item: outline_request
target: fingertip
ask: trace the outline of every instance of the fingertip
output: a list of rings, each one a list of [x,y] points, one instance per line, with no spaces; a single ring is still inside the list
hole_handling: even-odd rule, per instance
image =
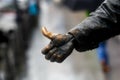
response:
[[[46,54],[46,50],[44,48],[43,50],[42,48],[41,53],[45,55]]]
[[[59,63],[62,63],[64,61],[62,60],[60,60],[55,62]]]
[[[46,60],[50,60],[50,56],[46,55],[45,58]]]
[[[53,33],[48,31],[46,27],[42,27],[42,31],[41,29],[43,35],[49,39],[51,40],[53,36]]]
[[[56,60],[57,63],[61,63],[66,59],[65,55],[59,55],[58,53]]]
[[[53,45],[51,43],[49,44],[40,51],[44,54],[47,54],[53,47]]]
[[[47,31],[46,27],[42,27],[41,30],[42,34],[44,34],[44,31]]]
[[[50,59],[51,62],[55,62],[55,61],[57,54],[53,54]]]

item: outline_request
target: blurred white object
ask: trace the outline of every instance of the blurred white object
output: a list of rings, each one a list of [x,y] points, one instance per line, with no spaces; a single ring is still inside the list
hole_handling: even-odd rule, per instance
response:
[[[9,5],[11,5],[13,0],[0,0],[0,9],[1,9]]]
[[[17,25],[15,21],[15,17],[16,17],[15,13],[6,13],[2,14],[2,16],[0,18],[0,30],[7,33],[8,32],[11,30],[15,30],[17,27]]]
[[[52,0],[56,3],[61,3],[61,0]]]
[[[27,8],[28,4],[27,6],[29,0],[17,0],[18,7],[23,10]]]

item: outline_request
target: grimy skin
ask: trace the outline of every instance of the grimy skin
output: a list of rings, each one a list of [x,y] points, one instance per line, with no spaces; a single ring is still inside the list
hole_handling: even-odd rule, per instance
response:
[[[52,41],[42,50],[42,52],[45,56],[46,59],[51,61],[52,62],[56,62],[60,63],[64,61],[66,58],[67,57],[71,54],[74,48],[73,46],[72,39],[73,41],[73,36],[68,34],[62,35],[64,34],[57,34],[47,31],[48,30],[44,27],[43,26],[42,31],[43,35]],[[63,45],[66,44],[65,46]]]

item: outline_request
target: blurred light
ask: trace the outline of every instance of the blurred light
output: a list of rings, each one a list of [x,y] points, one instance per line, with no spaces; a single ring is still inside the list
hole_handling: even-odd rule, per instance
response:
[[[28,0],[17,0],[17,3],[20,9],[26,9],[27,7]]]

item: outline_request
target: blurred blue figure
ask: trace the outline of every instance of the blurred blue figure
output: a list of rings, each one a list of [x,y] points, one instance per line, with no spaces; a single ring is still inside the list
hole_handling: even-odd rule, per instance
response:
[[[28,11],[30,15],[38,15],[39,11],[37,5],[37,1],[35,0],[30,0],[29,2],[29,6]]]
[[[100,62],[102,66],[102,70],[106,73],[107,72],[109,72],[109,58],[108,53],[106,47],[106,42],[105,41],[100,43],[98,48],[97,49],[97,54]]]

